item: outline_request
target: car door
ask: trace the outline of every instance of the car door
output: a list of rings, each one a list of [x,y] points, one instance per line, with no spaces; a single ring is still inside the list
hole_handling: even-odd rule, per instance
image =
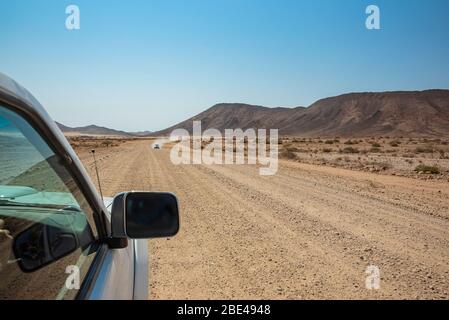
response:
[[[98,278],[93,284],[92,289],[86,292],[85,298],[94,300],[101,299],[123,299],[148,300],[148,282],[149,284],[148,269],[149,258],[148,249],[148,241],[144,239],[138,240],[130,240],[127,247],[119,250],[110,249],[105,246],[105,257],[102,263],[98,268]],[[111,218],[110,213],[112,206],[113,198],[107,197],[104,200],[104,205],[108,209],[107,216],[109,222]]]

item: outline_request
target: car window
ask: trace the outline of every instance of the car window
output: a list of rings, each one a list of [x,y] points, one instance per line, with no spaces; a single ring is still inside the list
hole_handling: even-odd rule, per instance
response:
[[[59,156],[53,152],[43,139],[23,118],[0,105],[0,299],[69,299],[74,298],[94,256],[94,241],[97,236],[92,210]]]

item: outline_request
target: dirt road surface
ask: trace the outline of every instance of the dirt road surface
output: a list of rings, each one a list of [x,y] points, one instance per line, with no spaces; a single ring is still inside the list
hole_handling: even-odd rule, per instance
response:
[[[169,160],[169,149],[153,150],[150,141],[131,141],[116,147],[98,150],[97,154],[104,193],[111,196],[120,191],[131,190],[172,191],[178,195],[181,208],[181,232],[173,239],[150,240],[150,299],[325,299],[445,299],[449,298],[449,182],[426,181],[282,161],[277,175],[261,177],[256,166],[213,166],[191,165],[175,166]],[[372,265],[377,266],[381,272],[380,290],[366,289],[366,268]],[[86,149],[78,151],[90,174],[94,177],[92,160]]]

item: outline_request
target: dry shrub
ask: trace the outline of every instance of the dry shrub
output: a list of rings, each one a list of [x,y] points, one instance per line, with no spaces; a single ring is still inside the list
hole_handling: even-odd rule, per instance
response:
[[[298,157],[295,152],[291,151],[287,149],[285,149],[280,152],[280,158],[285,159],[293,160],[297,160],[298,158]]]
[[[434,151],[434,150],[433,146],[428,145],[426,146],[418,147],[415,149],[415,153],[433,153]]]
[[[440,174],[440,169],[436,166],[435,165],[431,166],[423,164],[419,164],[415,169],[416,172],[420,172],[428,174]]]
[[[351,147],[348,147],[344,148],[342,151],[341,149],[341,153],[354,154],[356,154],[360,152],[357,148]]]

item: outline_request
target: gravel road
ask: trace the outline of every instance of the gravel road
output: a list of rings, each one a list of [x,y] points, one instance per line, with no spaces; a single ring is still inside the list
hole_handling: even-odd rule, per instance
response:
[[[116,147],[100,149],[97,152],[104,193],[110,196],[124,190],[172,191],[178,195],[181,206],[181,232],[173,239],[150,240],[150,298],[155,299],[427,299],[449,299],[449,182],[426,181],[282,161],[277,175],[261,177],[255,166],[211,166],[193,165],[175,166],[169,161],[169,149],[153,150],[150,141],[131,141]],[[371,265],[377,266],[381,272],[380,290],[366,290],[366,268]],[[92,161],[86,150],[78,151],[90,174],[94,177]]]

